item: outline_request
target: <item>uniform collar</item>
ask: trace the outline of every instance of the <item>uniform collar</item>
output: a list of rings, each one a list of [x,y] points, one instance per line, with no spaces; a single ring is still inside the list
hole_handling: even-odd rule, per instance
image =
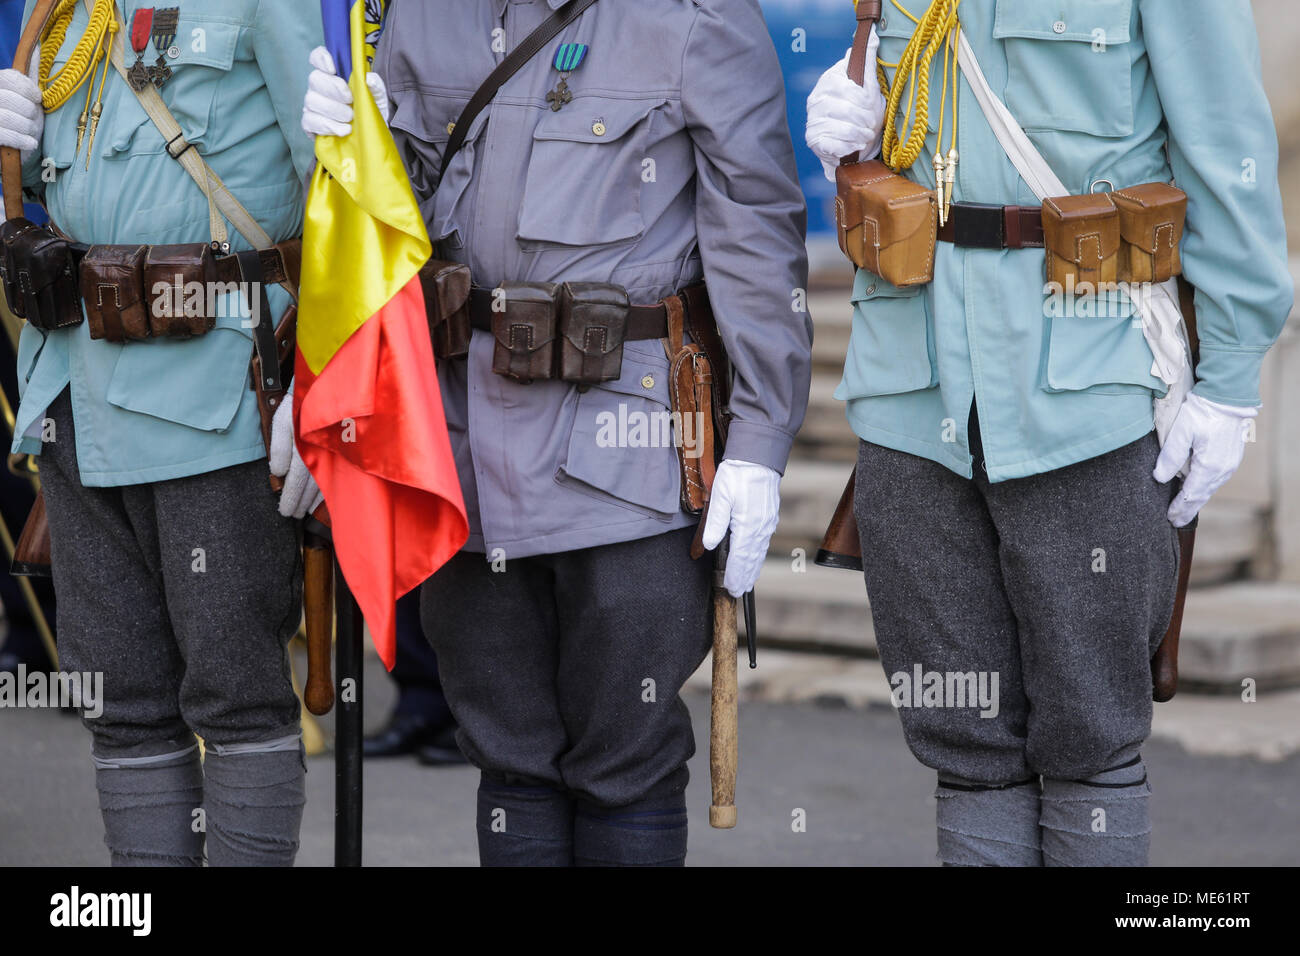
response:
[[[521,2],[521,0],[492,0],[496,16],[499,20],[504,14],[506,6],[511,2]],[[559,8],[568,0],[545,0],[553,11]]]

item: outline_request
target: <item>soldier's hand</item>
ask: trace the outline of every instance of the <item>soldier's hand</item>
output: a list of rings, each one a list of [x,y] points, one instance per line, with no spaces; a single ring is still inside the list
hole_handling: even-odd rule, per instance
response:
[[[707,518],[702,538],[703,545],[711,550],[717,547],[727,532],[731,532],[730,548],[724,578],[724,588],[738,599],[754,588],[767,553],[770,540],[777,526],[780,501],[779,491],[780,475],[768,466],[727,458],[718,468],[710,495]]]
[[[0,146],[19,149],[24,162],[39,148],[44,126],[45,116],[36,77],[39,66],[39,46],[33,50],[29,74],[13,69],[0,70]]]
[[[824,73],[809,97],[807,106],[808,120],[806,130],[806,144],[822,161],[827,178],[834,182],[836,168],[844,156],[855,153],[864,153],[864,160],[879,152],[885,117],[885,101],[880,90],[876,72],[876,62],[879,40],[873,27],[868,47],[864,86],[860,86],[848,78],[848,55]]]
[[[304,104],[302,124],[304,130],[311,135],[346,136],[351,133],[354,114],[352,92],[347,82],[337,74],[333,58],[325,47],[318,47],[310,53],[309,61],[313,69],[309,77]],[[376,73],[367,73],[366,83],[385,122],[388,122],[390,106],[385,84]]]
[[[272,474],[284,479],[284,487],[280,495],[279,510],[284,517],[300,518],[316,510],[323,501],[323,496],[301,457],[294,440],[293,405],[293,389],[292,384],[282,403],[273,416],[269,463]]]
[[[1223,405],[1203,398],[1193,393],[1183,403],[1165,440],[1153,476],[1161,484],[1172,480],[1186,464],[1187,472],[1182,488],[1170,506],[1168,516],[1173,526],[1182,527],[1191,522],[1216,491],[1231,478],[1243,460],[1247,435],[1247,422],[1256,417],[1259,409]]]

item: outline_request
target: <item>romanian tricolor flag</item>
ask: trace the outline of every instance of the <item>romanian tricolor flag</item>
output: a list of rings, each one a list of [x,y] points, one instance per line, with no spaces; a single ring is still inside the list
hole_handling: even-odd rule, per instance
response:
[[[307,198],[296,362],[295,423],[299,451],[322,491],[329,510],[337,561],[369,625],[380,656],[391,670],[395,659],[394,602],[424,581],[458,551],[468,536],[467,520],[446,427],[418,271],[432,254],[427,232],[393,139],[366,85],[368,21],[365,0],[321,0],[326,40],[341,76],[348,81],[354,100],[353,132],[347,137],[316,137],[317,164]]]

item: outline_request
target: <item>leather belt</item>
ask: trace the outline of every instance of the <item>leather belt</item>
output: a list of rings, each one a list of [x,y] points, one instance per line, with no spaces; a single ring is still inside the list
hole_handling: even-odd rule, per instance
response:
[[[667,337],[667,309],[663,301],[652,305],[633,305],[629,307],[624,340],[646,340]],[[493,306],[495,301],[494,290],[474,287],[470,295],[470,321],[472,328],[488,332],[492,331]]]
[[[962,247],[1000,249],[1044,248],[1044,242],[1041,206],[1006,206],[956,202],[951,205],[950,215],[945,225],[938,229],[937,239]]]

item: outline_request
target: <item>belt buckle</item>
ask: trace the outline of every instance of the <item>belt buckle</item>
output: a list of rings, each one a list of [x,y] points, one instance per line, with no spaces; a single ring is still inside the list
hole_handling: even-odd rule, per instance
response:
[[[991,249],[1003,249],[1005,242],[1005,230],[1004,207],[1000,205],[964,203],[959,207],[961,213],[953,216],[954,234],[954,245],[958,246]]]

